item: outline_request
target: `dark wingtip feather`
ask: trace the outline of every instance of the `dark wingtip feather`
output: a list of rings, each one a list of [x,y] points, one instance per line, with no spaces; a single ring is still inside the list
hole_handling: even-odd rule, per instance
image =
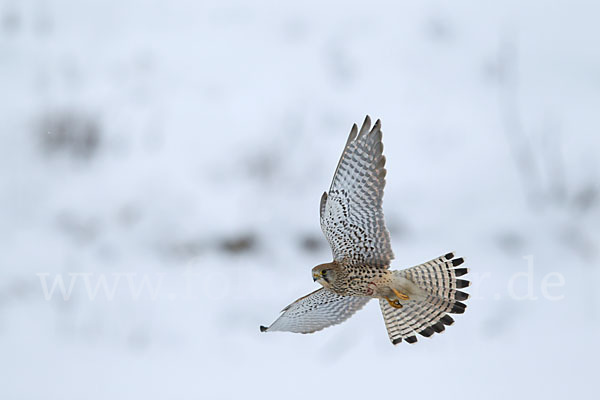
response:
[[[454,297],[456,300],[463,301],[468,299],[469,298],[469,294],[466,293],[461,291],[456,291],[454,295]]]
[[[393,345],[395,345],[401,342],[402,342],[402,338],[397,338],[393,340],[392,341]]]
[[[461,288],[465,288],[470,286],[470,281],[461,279],[457,279],[455,282],[456,284],[456,288],[460,289]]]
[[[406,342],[412,344],[417,342],[417,337],[413,335],[414,336],[412,336],[405,338]]]
[[[440,333],[444,331],[445,329],[445,327],[443,323],[441,322],[436,322],[438,323],[434,324],[431,326],[434,331],[438,333]]]
[[[464,259],[461,257],[454,259],[452,261],[453,266],[455,267],[460,265],[464,263]]]
[[[365,119],[362,125],[358,134],[359,139],[360,138],[370,131],[371,125],[371,120],[369,115],[366,115]]]
[[[420,334],[425,337],[429,337],[435,333],[435,332],[434,328],[430,327],[426,327],[426,328],[420,331],[419,334]]]
[[[450,316],[446,314],[440,320],[443,324],[448,326],[453,324],[454,323],[454,319]]]
[[[459,277],[464,275],[468,273],[469,272],[468,268],[458,268],[453,270],[456,277]]]
[[[459,302],[455,302],[452,307],[451,311],[449,312],[456,314],[461,314],[465,312],[466,306],[464,303]]]
[[[356,123],[352,125],[352,127],[347,140],[346,145],[347,146],[357,137],[358,131],[358,127]]]
[[[261,332],[265,332],[269,329],[266,327],[261,325],[260,328],[260,330]]]
[[[444,254],[444,258],[446,258],[446,260],[452,260],[450,259],[454,258],[454,253],[452,252],[447,253],[445,256]]]

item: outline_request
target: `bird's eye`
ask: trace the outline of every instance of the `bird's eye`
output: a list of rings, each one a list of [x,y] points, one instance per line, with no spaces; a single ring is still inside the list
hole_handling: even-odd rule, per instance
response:
[[[325,270],[322,271],[322,276],[324,277],[326,275],[327,271]]]

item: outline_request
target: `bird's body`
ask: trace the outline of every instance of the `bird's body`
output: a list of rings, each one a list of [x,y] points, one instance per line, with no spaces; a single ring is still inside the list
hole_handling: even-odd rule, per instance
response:
[[[466,268],[459,267],[464,261],[450,253],[414,267],[402,270],[390,270],[390,264],[394,256],[383,217],[382,202],[386,174],[380,120],[372,128],[368,115],[360,130],[354,124],[334,175],[329,192],[323,193],[320,204],[321,228],[332,249],[333,261],[313,267],[313,279],[323,287],[297,300],[284,309],[281,316],[269,327],[261,327],[261,331],[287,331],[303,333],[310,333],[344,321],[374,298],[378,298],[390,340],[396,345],[403,339],[410,343],[416,342],[416,333],[427,336],[444,331],[446,325],[451,325],[454,321],[447,313],[463,313],[466,307],[461,301],[467,299],[469,295],[457,289],[468,287],[469,281],[457,278],[469,272]]]
[[[403,277],[400,271],[378,268],[366,264],[360,265],[356,265],[334,262],[320,265],[314,268],[313,272],[325,270],[330,270],[335,272],[335,279],[330,282],[324,279],[317,279],[325,288],[341,296],[361,296],[373,298],[392,298],[397,297],[393,291],[392,288],[401,293],[404,293],[411,298],[422,297],[423,291],[409,280]],[[402,302],[407,300],[396,299]]]

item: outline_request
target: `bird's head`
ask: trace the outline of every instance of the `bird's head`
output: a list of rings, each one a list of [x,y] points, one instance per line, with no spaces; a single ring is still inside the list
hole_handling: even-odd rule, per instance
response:
[[[330,288],[335,281],[337,276],[338,265],[334,263],[327,263],[325,264],[321,264],[313,268],[312,271],[313,281],[316,281],[322,285],[326,288]]]

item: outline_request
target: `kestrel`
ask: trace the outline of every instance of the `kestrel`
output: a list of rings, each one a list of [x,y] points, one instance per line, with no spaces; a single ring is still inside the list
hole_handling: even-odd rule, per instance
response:
[[[449,253],[419,265],[404,270],[390,270],[390,263],[394,258],[383,215],[382,202],[386,173],[380,120],[371,128],[371,119],[367,116],[360,130],[353,125],[333,178],[329,192],[323,193],[320,203],[320,222],[322,230],[332,249],[333,261],[312,268],[313,280],[321,284],[321,288],[297,300],[283,309],[279,318],[268,327],[260,326],[261,332],[284,331],[300,333],[311,333],[342,322],[346,320],[373,298],[378,298],[390,341],[395,345],[404,340],[409,343],[417,342],[417,334],[427,337],[444,331],[446,325],[451,325],[455,321],[448,313],[462,314],[467,307],[463,302],[470,296],[459,289],[469,286],[469,281],[458,278],[468,273],[468,269],[461,266],[464,260]]]

